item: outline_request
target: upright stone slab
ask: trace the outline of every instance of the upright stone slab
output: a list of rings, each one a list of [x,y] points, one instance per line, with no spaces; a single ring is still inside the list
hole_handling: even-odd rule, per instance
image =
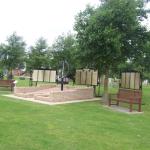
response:
[[[55,81],[56,83],[56,71],[55,70],[51,70],[50,73],[50,82],[54,83]]]
[[[81,73],[81,85],[85,85],[86,83],[86,71],[84,69]]]
[[[45,70],[44,75],[44,82],[50,82],[50,70]]]
[[[133,89],[135,88],[135,73],[131,73],[130,76],[130,88]]]
[[[135,73],[135,89],[140,89],[140,81],[141,83],[140,78],[140,74],[139,73]]]
[[[130,73],[126,73],[126,88],[130,88]]]
[[[32,79],[32,81],[38,81],[38,70],[33,70]]]
[[[92,72],[94,71],[88,70],[87,69],[87,74],[86,85],[92,85]]]
[[[38,73],[38,81],[43,82],[44,80],[44,70],[39,70]]]
[[[76,84],[79,85],[81,84],[81,71],[83,70],[76,70],[75,81]]]
[[[96,85],[95,86],[97,85],[98,77],[98,71],[94,71],[93,69],[92,78],[92,85]]]
[[[126,87],[126,73],[122,73],[121,80],[121,87],[124,88]]]

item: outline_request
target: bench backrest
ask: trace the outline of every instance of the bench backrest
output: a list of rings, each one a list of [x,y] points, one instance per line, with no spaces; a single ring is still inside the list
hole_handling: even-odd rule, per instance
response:
[[[0,85],[3,86],[3,85],[5,86],[8,85],[6,86],[11,86],[15,83],[12,83],[16,80],[0,80]]]
[[[141,98],[142,96],[142,91],[140,90],[136,90],[126,89],[122,89],[120,88],[118,92],[118,98],[128,99],[132,97],[132,98],[136,97]]]

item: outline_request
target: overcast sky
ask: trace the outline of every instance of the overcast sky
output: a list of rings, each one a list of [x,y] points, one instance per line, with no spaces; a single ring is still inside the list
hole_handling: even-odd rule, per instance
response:
[[[61,33],[66,33],[73,30],[74,18],[77,13],[81,10],[85,9],[86,5],[86,4],[97,5],[99,4],[99,0],[0,0],[0,43],[5,41],[7,36],[11,34],[15,31],[16,31],[18,35],[23,36],[24,39],[28,45],[30,45],[34,43],[38,38],[42,36],[48,40],[49,44],[53,43],[53,42],[57,36],[63,34]]]
[[[16,31],[18,35],[23,36],[24,39],[28,45],[30,45],[34,44],[37,39],[42,36],[47,39],[49,44],[52,44],[57,37],[57,36],[63,34],[61,33],[66,33],[73,30],[74,20],[75,15],[81,10],[84,10],[87,4],[95,5],[99,5],[99,0],[0,0],[0,43],[5,41],[7,36],[11,34],[15,31]]]

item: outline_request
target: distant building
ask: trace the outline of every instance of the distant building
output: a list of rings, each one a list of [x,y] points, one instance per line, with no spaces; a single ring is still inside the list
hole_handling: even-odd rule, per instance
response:
[[[24,74],[26,72],[24,70],[20,69],[14,69],[12,72],[13,76],[20,76]]]

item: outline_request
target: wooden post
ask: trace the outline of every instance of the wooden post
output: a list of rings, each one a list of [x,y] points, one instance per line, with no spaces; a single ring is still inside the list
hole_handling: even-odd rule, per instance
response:
[[[130,102],[130,110],[128,111],[132,112],[133,108],[132,99]]]

